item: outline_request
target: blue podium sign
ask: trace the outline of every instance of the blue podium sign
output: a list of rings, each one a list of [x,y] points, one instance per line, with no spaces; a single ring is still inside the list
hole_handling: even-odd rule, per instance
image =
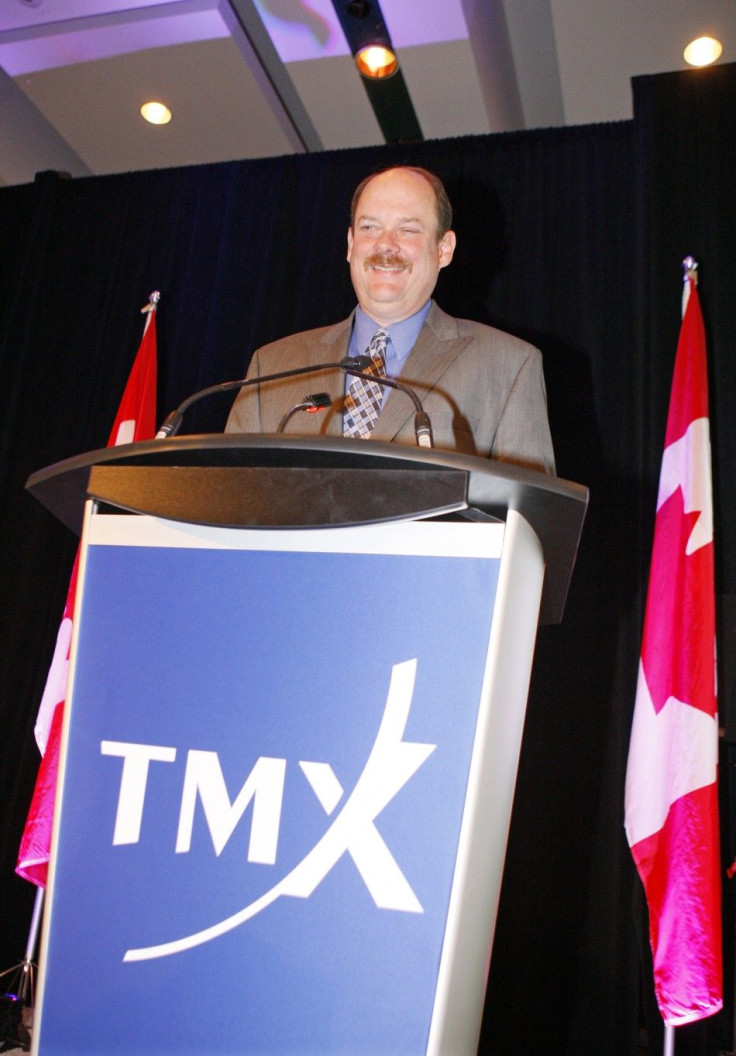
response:
[[[488,694],[488,658],[504,530],[502,525],[417,522],[362,528],[275,532],[208,528],[141,517],[94,515],[88,521],[42,963],[40,1019],[34,1044],[40,1056],[287,1054],[425,1054],[432,1030],[453,898],[475,742]]]

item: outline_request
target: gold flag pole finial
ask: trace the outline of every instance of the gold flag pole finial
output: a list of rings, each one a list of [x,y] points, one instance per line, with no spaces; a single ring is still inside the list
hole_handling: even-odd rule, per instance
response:
[[[156,311],[157,306],[161,296],[160,291],[155,290],[150,295],[148,304],[141,309],[141,314],[149,313]]]
[[[682,266],[684,271],[683,280],[685,282],[691,278],[697,286],[698,282],[698,264],[694,257],[688,255],[682,262]]]

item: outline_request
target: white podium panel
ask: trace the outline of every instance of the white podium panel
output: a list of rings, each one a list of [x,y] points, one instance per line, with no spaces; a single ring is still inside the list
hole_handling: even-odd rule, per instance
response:
[[[537,537],[512,513],[506,525],[415,522],[342,529],[265,531],[213,528],[134,516],[89,514],[86,521],[70,702],[67,708],[34,1046],[40,1056],[287,1054],[472,1054],[476,1048],[519,750],[543,571]]]

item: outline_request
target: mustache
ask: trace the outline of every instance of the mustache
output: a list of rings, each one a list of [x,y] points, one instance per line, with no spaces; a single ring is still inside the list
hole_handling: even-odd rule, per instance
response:
[[[410,271],[412,270],[412,262],[396,254],[390,255],[386,254],[374,253],[365,259],[364,264],[364,270],[373,267],[384,267],[399,268]]]

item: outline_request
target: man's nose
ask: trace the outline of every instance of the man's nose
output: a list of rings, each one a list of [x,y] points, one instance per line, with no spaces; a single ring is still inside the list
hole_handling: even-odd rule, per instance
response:
[[[393,232],[386,230],[382,230],[378,235],[376,239],[375,246],[376,250],[384,253],[395,254],[399,252],[399,244]]]

